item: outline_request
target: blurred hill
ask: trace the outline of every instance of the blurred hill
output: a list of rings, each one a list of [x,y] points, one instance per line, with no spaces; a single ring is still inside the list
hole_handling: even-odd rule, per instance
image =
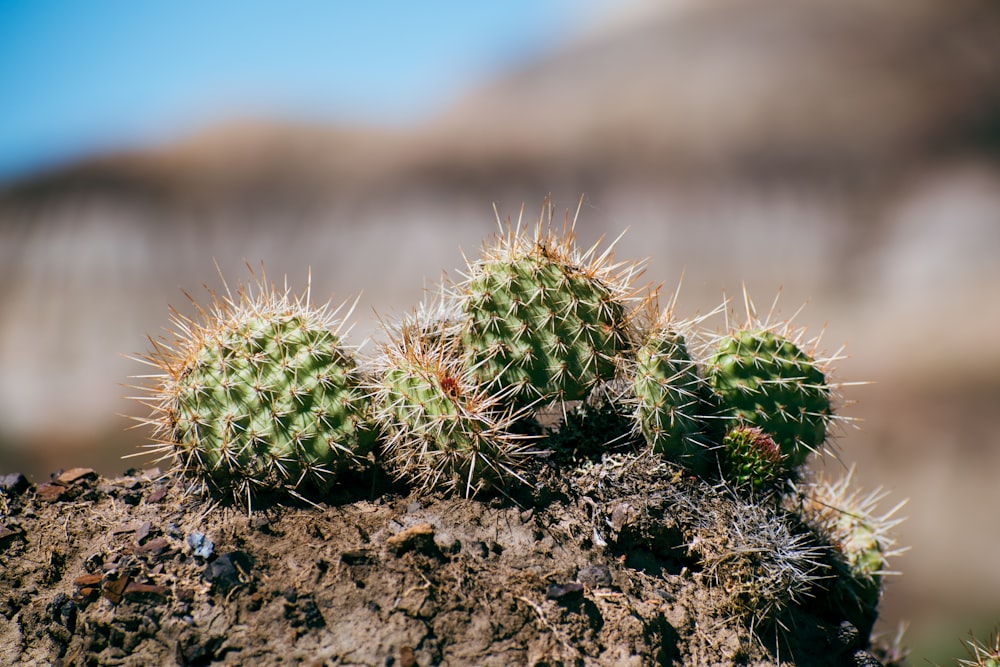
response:
[[[843,465],[858,462],[858,479],[869,488],[882,485],[911,500],[900,540],[915,547],[898,561],[906,575],[893,584],[886,617],[961,618],[956,637],[980,614],[1000,621],[1000,573],[989,555],[999,549],[1000,439],[991,423],[1000,401],[1000,298],[1000,5],[989,0],[932,2],[674,0],[642,3],[571,41],[569,46],[478,88],[423,126],[404,129],[307,125],[244,117],[166,145],[101,156],[6,186],[0,197],[0,466],[41,477],[57,468],[84,464],[114,474],[146,434],[122,429],[142,408],[121,399],[128,377],[145,369],[122,355],[142,352],[167,323],[167,303],[191,312],[181,289],[204,301],[202,286],[223,287],[215,265],[231,284],[247,277],[244,261],[301,291],[311,266],[313,297],[342,301],[363,292],[353,337],[357,343],[378,329],[372,309],[390,317],[410,309],[445,268],[453,273],[496,227],[491,204],[504,215],[534,217],[549,192],[561,211],[587,193],[577,229],[584,244],[629,229],[616,248],[619,259],[651,259],[646,277],[671,291],[684,273],[680,313],[707,312],[727,294],[739,298],[744,283],[765,312],[780,287],[782,312],[791,316],[806,299],[812,302],[798,318],[835,350],[846,340],[851,358],[840,363],[840,380],[875,380],[869,387],[845,387],[849,415],[865,419],[862,431],[845,433],[839,450]]]

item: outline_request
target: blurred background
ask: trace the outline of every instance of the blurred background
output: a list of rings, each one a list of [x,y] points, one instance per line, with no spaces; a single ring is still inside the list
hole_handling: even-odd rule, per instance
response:
[[[360,299],[351,342],[378,335],[377,319],[407,312],[447,269],[452,276],[497,227],[493,212],[535,219],[549,193],[560,216],[585,194],[577,231],[585,245],[630,229],[616,247],[618,259],[650,259],[645,278],[671,292],[684,274],[677,311],[685,316],[708,312],[728,294],[741,309],[743,284],[765,313],[780,289],[779,312],[806,327],[832,352],[847,344],[836,379],[872,383],[844,388],[844,414],[859,420],[838,439],[839,458],[819,462],[834,476],[855,463],[860,486],[890,490],[884,509],[908,497],[898,541],[912,548],[892,563],[904,574],[889,581],[880,628],[889,636],[906,620],[913,664],[953,663],[970,628],[983,637],[1000,618],[1000,343],[1000,4],[990,0],[871,2],[864,0],[686,0],[369,3],[219,1],[69,3],[0,3],[0,472],[22,471],[38,482],[60,468],[87,466],[113,476],[136,462],[120,460],[146,441],[147,432],[126,429],[143,408],[123,398],[144,367],[131,359],[168,326],[168,305],[193,312],[182,290],[205,303],[206,290],[249,278],[246,262],[302,291],[311,267],[314,301]]]

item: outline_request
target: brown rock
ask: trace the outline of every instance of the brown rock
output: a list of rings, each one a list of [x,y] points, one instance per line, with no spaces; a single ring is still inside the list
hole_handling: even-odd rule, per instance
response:
[[[435,531],[434,527],[427,522],[409,527],[390,537],[386,541],[387,546],[398,554],[412,550],[416,550],[425,552],[436,549],[433,539]]]
[[[122,578],[114,580],[106,581],[103,586],[103,594],[112,604],[116,604],[120,603],[125,592],[130,582],[130,576],[123,576]]]
[[[87,574],[76,578],[73,582],[75,586],[86,587],[94,587],[99,586],[102,580],[102,576],[98,574]]]
[[[88,468],[73,468],[63,472],[55,478],[55,482],[68,486],[82,480],[88,480],[86,481],[96,480],[98,476],[95,470]]]
[[[48,502],[56,502],[64,498],[68,488],[60,484],[52,482],[47,482],[38,485],[35,490],[38,498],[43,501]]]
[[[166,538],[161,537],[151,540],[143,545],[136,545],[132,550],[133,554],[138,556],[149,555],[157,556],[161,555],[169,550],[170,545]]]
[[[138,526],[136,530],[136,543],[141,544],[150,534],[152,526],[150,521],[145,521]]]
[[[131,598],[149,595],[154,595],[162,597],[166,597],[170,590],[165,586],[153,584],[147,584],[135,582],[129,582],[124,591],[123,596]]]

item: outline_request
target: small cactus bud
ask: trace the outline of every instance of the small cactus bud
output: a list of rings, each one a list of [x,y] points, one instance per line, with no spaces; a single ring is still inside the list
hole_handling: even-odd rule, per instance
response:
[[[758,428],[745,425],[737,425],[728,432],[723,441],[724,461],[725,472],[730,481],[738,486],[749,486],[756,490],[761,490],[773,487],[785,471],[786,457],[771,437]]]

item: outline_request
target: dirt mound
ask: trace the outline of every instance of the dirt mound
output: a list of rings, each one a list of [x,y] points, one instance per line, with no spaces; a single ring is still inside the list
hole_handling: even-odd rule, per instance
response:
[[[0,479],[0,655],[15,665],[283,664],[348,665],[836,665],[879,664],[869,649],[866,629],[837,616],[823,601],[829,582],[828,550],[772,499],[740,499],[725,487],[698,480],[654,456],[625,453],[571,464],[539,463],[534,487],[518,489],[513,495],[470,500],[420,495],[370,476],[341,487],[343,496],[321,506],[274,504],[246,513],[215,503],[172,474],[134,471],[107,480],[88,470],[72,469],[34,487],[18,474]],[[765,614],[761,590],[774,570],[774,555],[798,544],[809,566],[772,586],[766,596],[773,607]]]

